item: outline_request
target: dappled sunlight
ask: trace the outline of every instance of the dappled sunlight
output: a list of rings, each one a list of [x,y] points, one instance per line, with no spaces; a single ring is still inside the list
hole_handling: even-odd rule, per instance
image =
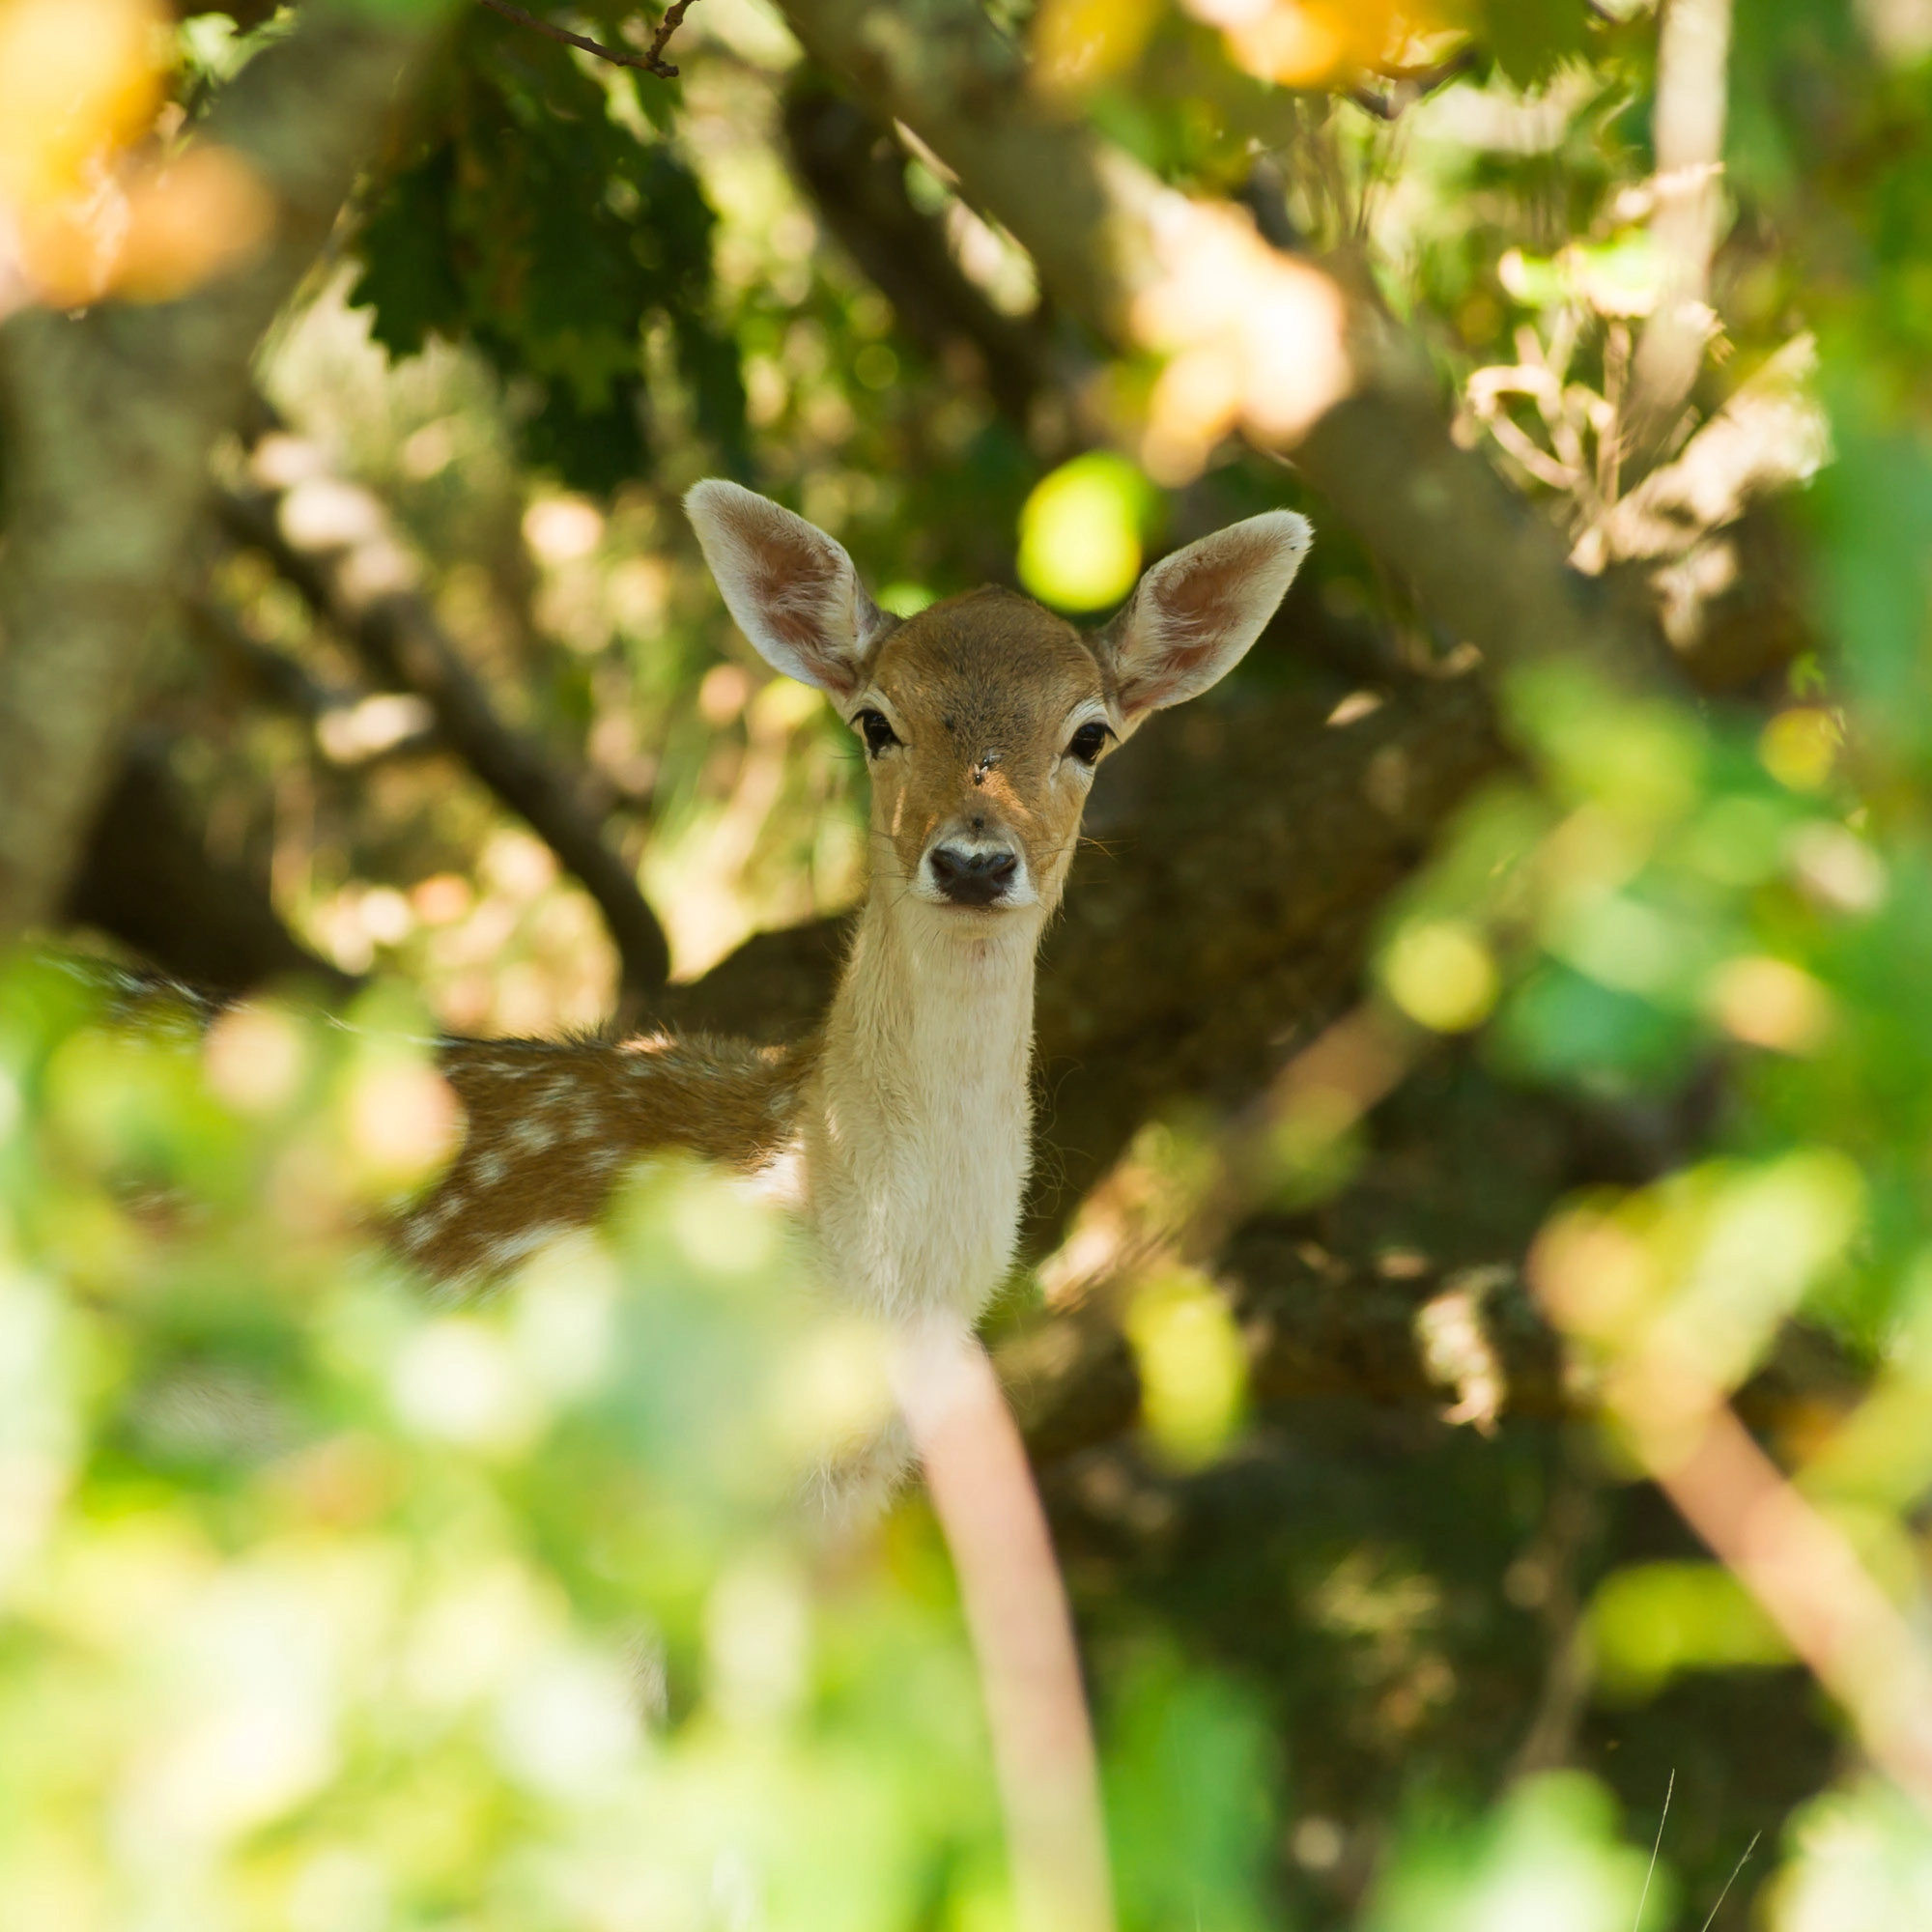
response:
[[[269,238],[275,218],[273,198],[241,156],[202,142],[174,154],[167,138],[153,139],[164,90],[170,18],[155,0],[9,0],[0,9],[0,315],[30,300],[70,309],[111,295],[134,300],[172,300],[251,258]]]
[[[1125,1330],[1134,1347],[1141,1386],[1142,1420],[1159,1453],[1184,1468],[1209,1463],[1225,1452],[1239,1429],[1246,1404],[1246,1358],[1241,1337],[1226,1302],[1209,1281],[1176,1271],[1143,1281],[1135,1291],[1124,1315]]]
[[[1143,560],[1142,530],[1152,508],[1152,491],[1134,467],[1108,452],[1094,452],[1061,467],[1035,488],[1021,511],[1016,570],[1024,587],[1049,605],[1073,611],[1096,611],[1122,603],[1137,582]]]
[[[1222,31],[1232,59],[1255,76],[1292,86],[1318,85],[1382,63],[1401,60],[1410,41],[1455,22],[1452,9],[1429,4],[1400,4],[1397,0],[1184,0],[1188,13]]]
[[[1344,294],[1325,271],[1268,247],[1245,212],[1167,193],[1152,212],[1158,275],[1135,299],[1133,326],[1139,341],[1168,357],[1152,388],[1140,456],[1151,477],[1171,488],[1198,476],[1221,440],[1239,427],[1264,443],[1291,444],[1352,387]]]
[[[743,714],[745,745],[723,799],[696,801],[682,822],[673,817],[663,829],[644,864],[644,879],[665,908],[676,976],[696,979],[763,923],[790,923],[819,909],[810,875],[774,893],[760,893],[753,867],[789,785],[796,785],[799,748],[826,726],[825,707],[819,695],[787,679],[767,681],[752,700],[732,705],[727,724]],[[825,867],[831,904],[843,904],[855,896],[862,882],[861,847],[854,838],[842,864],[833,855]]]
[[[687,542],[668,543],[675,510],[657,492],[631,494],[606,511],[579,493],[540,491],[519,505],[496,463],[506,428],[478,392],[479,371],[444,352],[387,372],[359,316],[329,291],[287,335],[270,375],[278,401],[303,423],[306,440],[270,436],[253,452],[254,470],[283,489],[282,522],[300,542],[379,552],[409,581],[419,547],[456,537],[476,555],[440,588],[436,615],[496,680],[509,680],[532,655],[560,648],[559,679],[585,692],[591,715],[582,738],[589,764],[625,809],[655,808],[624,846],[667,930],[678,974],[695,978],[755,930],[850,903],[864,876],[860,829],[842,804],[841,727],[799,686],[750,679],[734,661],[713,659],[693,705],[669,703],[669,680],[683,652],[708,653],[696,620],[710,595]],[[289,915],[345,971],[401,965],[421,978],[445,1023],[462,1032],[528,1034],[593,1025],[611,1010],[615,965],[592,906],[533,838],[491,824],[483,800],[424,788],[392,771],[382,818],[419,812],[434,796],[443,849],[469,843],[474,873],[437,873],[414,884],[318,877],[307,845],[325,828],[299,811],[282,819],[278,877],[303,883],[284,900]],[[325,756],[350,770],[383,760],[426,724],[415,698],[384,693],[325,710],[315,727]],[[378,506],[376,488],[399,483],[405,529]],[[411,456],[433,432],[438,462]],[[494,533],[511,536],[512,552],[490,548]]]

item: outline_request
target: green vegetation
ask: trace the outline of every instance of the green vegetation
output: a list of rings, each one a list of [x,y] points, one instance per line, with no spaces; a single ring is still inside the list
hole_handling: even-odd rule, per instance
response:
[[[656,1932],[750,1927],[986,1932],[1014,1922],[991,1747],[949,1553],[922,1495],[835,1537],[798,1500],[826,1455],[884,1411],[875,1338],[803,1297],[783,1225],[699,1168],[640,1169],[603,1230],[550,1248],[483,1303],[439,1303],[381,1244],[381,1218],[433,1178],[459,1132],[433,1038],[668,1022],[775,1037],[809,1026],[865,870],[864,765],[820,696],[773,676],[726,620],[677,506],[698,477],[732,474],[833,531],[897,612],[994,581],[1095,623],[1169,548],[1265,507],[1305,510],[1319,539],[1286,611],[1225,688],[1110,756],[1041,984],[1042,1148],[1023,1270],[990,1328],[1074,1601],[1127,1931],[1914,1932],[1932,1921],[1932,25],[1914,0],[1435,0],[1407,9],[1327,0],[699,0],[668,43],[676,80],[567,46],[481,5],[0,0],[0,1922],[52,1932]],[[636,57],[658,11],[588,0],[543,18]],[[240,1005],[205,1008],[101,964],[151,965]]]

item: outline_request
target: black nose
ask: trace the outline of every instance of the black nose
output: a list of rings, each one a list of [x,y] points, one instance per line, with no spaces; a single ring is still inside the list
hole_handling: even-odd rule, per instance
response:
[[[950,900],[960,905],[988,905],[1001,896],[1012,879],[1018,867],[1015,853],[999,849],[969,852],[942,844],[931,851],[928,861],[935,883]]]

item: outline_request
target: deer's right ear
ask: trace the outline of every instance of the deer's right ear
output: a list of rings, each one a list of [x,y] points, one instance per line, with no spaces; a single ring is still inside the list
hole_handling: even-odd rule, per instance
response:
[[[878,609],[861,583],[849,555],[835,540],[806,521],[766,498],[726,480],[701,480],[687,493],[685,506],[709,567],[731,615],[749,639],[775,668],[844,700],[858,694],[869,651],[897,621]]]

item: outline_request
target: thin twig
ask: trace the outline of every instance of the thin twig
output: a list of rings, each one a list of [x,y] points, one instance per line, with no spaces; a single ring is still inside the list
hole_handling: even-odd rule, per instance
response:
[[[1478,58],[1476,48],[1466,45],[1443,61],[1422,66],[1382,65],[1371,70],[1377,77],[1389,82],[1388,92],[1381,93],[1362,82],[1350,88],[1347,95],[1355,104],[1378,119],[1389,122],[1397,120],[1406,109],[1472,68]]]
[[[666,77],[674,77],[679,70],[662,62],[661,57],[664,49],[682,22],[694,0],[673,0],[662,17],[647,52],[647,59],[654,64],[653,71]]]
[[[1725,1883],[1699,1932],[1709,1932],[1729,1890],[1752,1854],[1762,1834],[1755,1833]]]
[[[1671,1798],[1674,1791],[1674,1766],[1670,1771],[1659,1825],[1648,1867],[1634,1920],[1633,1932],[1640,1932],[1645,1906],[1661,1850],[1662,1839],[1665,1829]]]
[[[1465,44],[1442,60],[1418,64],[1388,62],[1375,64],[1370,71],[1378,77],[1394,83],[1407,84],[1426,92],[1439,86],[1474,66],[1479,58],[1478,49],[1472,44]]]
[[[613,65],[647,71],[666,79],[678,77],[679,68],[663,60],[662,53],[687,14],[694,0],[674,0],[662,17],[648,49],[641,55],[611,47],[594,40],[564,30],[505,0],[481,0],[483,4],[515,22],[560,43],[583,50]]]
[[[1719,1403],[1706,1418],[1701,1438],[1686,1451],[1680,1422],[1624,1389],[1614,1403],[1648,1469],[1691,1528],[1750,1591],[1796,1653],[1850,1714],[1868,1756],[1932,1817],[1932,1662],[1912,1627],[1873,1578],[1842,1530],[1784,1477],[1726,1403]]]
[[[1566,1458],[1560,1466],[1528,1559],[1541,1572],[1542,1601],[1539,1607],[1549,1637],[1548,1659],[1535,1715],[1511,1763],[1508,1776],[1511,1782],[1560,1767],[1571,1755],[1578,1719],[1594,1674],[1591,1649],[1581,1626],[1577,1575],[1585,1542],[1597,1531],[1594,1484],[1575,1459]]]
[[[924,1467],[929,1494],[952,1559],[985,1702],[1022,1932],[1114,1932],[1116,1923],[1094,1750],[1068,1605],[1043,1511],[1018,1431],[988,1360],[976,1339],[923,1332],[903,1338],[894,1354],[893,1377],[902,1414]]]

